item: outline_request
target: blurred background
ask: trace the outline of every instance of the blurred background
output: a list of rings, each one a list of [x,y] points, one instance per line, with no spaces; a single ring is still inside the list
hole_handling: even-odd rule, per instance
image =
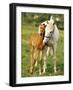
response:
[[[45,21],[50,19],[51,16],[53,16],[53,17],[55,21],[55,22],[60,30],[64,30],[64,15],[62,14],[52,14],[48,13],[50,14],[40,13],[26,13],[22,12],[22,25],[29,24],[29,23],[35,25],[35,26],[39,26],[39,24]]]

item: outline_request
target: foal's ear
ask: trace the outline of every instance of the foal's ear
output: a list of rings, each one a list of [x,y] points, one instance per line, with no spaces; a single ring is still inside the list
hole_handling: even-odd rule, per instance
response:
[[[45,28],[47,25],[43,24]]]

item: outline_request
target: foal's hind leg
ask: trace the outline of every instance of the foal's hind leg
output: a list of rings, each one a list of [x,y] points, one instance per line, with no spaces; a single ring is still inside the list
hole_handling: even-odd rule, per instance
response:
[[[37,67],[38,61],[39,51],[36,47],[34,53],[34,67]]]
[[[30,52],[30,73],[33,73],[33,53],[34,49],[35,48],[31,47]]]
[[[38,58],[39,50],[36,48],[34,48],[33,57],[32,68],[32,73],[35,69],[35,63],[37,62]]]

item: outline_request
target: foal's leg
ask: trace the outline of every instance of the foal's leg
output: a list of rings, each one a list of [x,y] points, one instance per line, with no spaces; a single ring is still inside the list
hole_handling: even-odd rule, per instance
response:
[[[35,62],[34,66],[37,67],[38,61],[39,51],[36,47],[35,50],[34,56]]]
[[[30,73],[33,73],[33,53],[34,49],[35,48],[31,47],[30,52]]]
[[[39,64],[39,75],[43,74],[42,73],[42,58],[43,54],[41,49],[39,55],[39,62],[38,60]]]
[[[33,57],[33,71],[35,67],[35,65],[38,59],[39,51],[36,47],[34,50]]]
[[[37,67],[37,60],[35,63],[35,67]]]

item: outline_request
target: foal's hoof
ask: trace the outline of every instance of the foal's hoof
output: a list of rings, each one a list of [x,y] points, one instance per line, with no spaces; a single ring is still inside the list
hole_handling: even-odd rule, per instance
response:
[[[35,67],[37,67],[37,61],[35,64]]]
[[[33,74],[33,71],[31,70],[29,70],[30,74]]]

